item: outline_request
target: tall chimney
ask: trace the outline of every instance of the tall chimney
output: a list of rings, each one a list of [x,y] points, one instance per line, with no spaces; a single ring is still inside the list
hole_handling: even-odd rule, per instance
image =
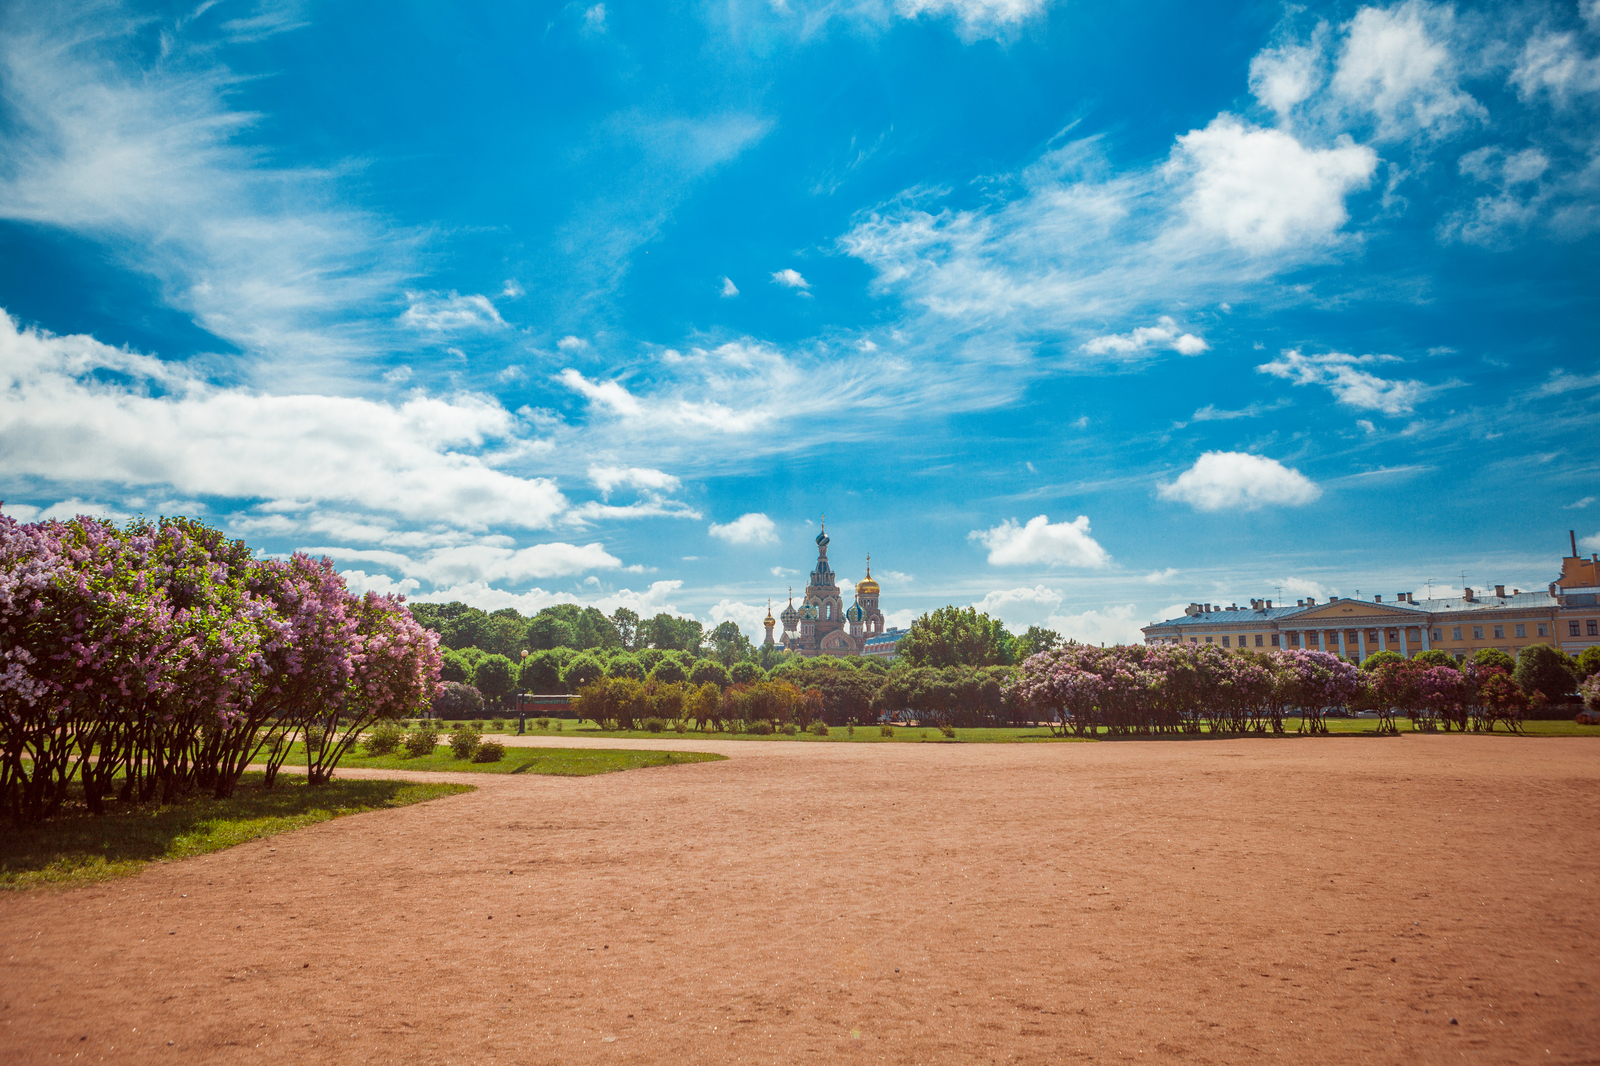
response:
[[[1572,549],[1572,557],[1577,558],[1578,556],[1576,545],[1575,530],[1569,530],[1569,537],[1571,541]]]
[[[1502,584],[1495,585],[1496,595],[1499,598],[1505,598],[1505,586]]]
[[[1468,587],[1463,590],[1463,599],[1469,602],[1474,601],[1474,592],[1472,588]]]

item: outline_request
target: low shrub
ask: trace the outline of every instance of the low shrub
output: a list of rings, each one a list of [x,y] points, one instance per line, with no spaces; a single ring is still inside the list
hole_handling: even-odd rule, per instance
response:
[[[658,734],[664,731],[666,723],[663,719],[653,717],[646,720],[645,727],[649,732]]]
[[[813,724],[810,729],[811,733],[817,736],[829,736],[829,728],[824,722],[818,721]]]
[[[956,734],[954,726],[949,724],[943,724],[939,727],[942,734],[948,738],[954,738]]]
[[[543,717],[535,719],[535,723],[538,728],[542,730],[546,730],[550,728],[551,723],[551,719],[546,717]]]
[[[482,720],[476,720],[471,722],[471,728],[476,732],[480,734],[484,731],[484,724]]]
[[[419,757],[431,754],[435,749],[440,735],[438,730],[431,722],[419,722],[416,731],[407,735],[403,742],[407,754],[412,757]]]
[[[459,728],[450,736],[449,743],[453,756],[458,760],[464,760],[471,759],[479,746],[482,737],[478,730],[470,728]]]
[[[757,735],[764,736],[773,734],[774,730],[772,723],[767,721],[755,721],[747,724],[745,731],[753,735]]]
[[[494,732],[504,732],[506,728],[506,720],[499,718],[497,718],[491,721],[491,727]]]
[[[688,724],[686,720],[680,719],[674,723],[674,728],[677,733],[682,734],[686,733]]]
[[[478,744],[472,761],[476,763],[485,763],[498,762],[503,758],[505,751],[505,746],[501,741],[494,739],[488,739]]]
[[[792,736],[797,735],[799,731],[799,727],[794,723],[785,723],[782,728],[782,734]]]
[[[378,723],[376,727],[364,737],[363,746],[369,755],[375,756],[392,754],[398,749],[404,734],[401,728],[394,722],[384,721]]]
[[[880,735],[886,737],[890,737],[894,736],[894,729],[892,725],[886,723],[880,725]]]
[[[561,731],[563,728],[563,722],[559,720],[555,720],[553,723],[553,727],[555,731]]]
[[[321,750],[326,738],[326,730],[321,727],[314,726],[305,729],[303,736],[307,751],[316,752]]]
[[[855,726],[852,722],[847,728],[847,735],[851,737],[855,736]]]

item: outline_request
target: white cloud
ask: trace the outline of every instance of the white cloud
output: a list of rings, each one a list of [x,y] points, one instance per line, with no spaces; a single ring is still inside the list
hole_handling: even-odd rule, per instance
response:
[[[351,548],[342,546],[308,547],[303,550],[315,556],[326,556],[340,562],[359,562],[378,566],[436,586],[481,582],[487,584],[505,583],[520,585],[532,580],[576,575],[592,570],[621,569],[622,563],[597,542],[583,545],[555,542],[517,549],[490,542],[481,542],[437,549],[413,555],[388,550]]]
[[[709,534],[730,543],[740,545],[774,543],[777,539],[775,523],[763,513],[747,513],[732,522],[724,524],[712,524],[709,528]]]
[[[639,489],[661,491],[674,491],[682,485],[677,477],[652,468],[591,465],[588,471],[589,480],[607,497],[617,486],[627,486]]]
[[[1600,532],[1597,532],[1593,535],[1579,539],[1579,547],[1583,550],[1593,552],[1600,552]]]
[[[1285,594],[1299,598],[1313,597],[1324,601],[1331,595],[1337,594],[1338,589],[1333,589],[1319,582],[1309,579],[1287,576],[1273,583],[1275,588],[1281,588]],[[1275,606],[1284,606],[1284,604],[1275,602]]]
[[[1571,504],[1564,506],[1564,509],[1584,509],[1597,501],[1597,497],[1593,496],[1586,496]]]
[[[801,571],[780,566],[773,566],[769,571],[772,575],[781,579],[785,577],[797,576]]]
[[[1600,385],[1600,373],[1588,375],[1571,375],[1562,368],[1556,368],[1538,390],[1541,395],[1556,395],[1567,392],[1592,388]]]
[[[951,15],[961,22],[965,36],[995,35],[1016,26],[1041,11],[1049,0],[896,0],[895,8],[902,17],[915,18],[924,15],[942,16]]]
[[[1252,93],[1261,103],[1275,111],[1282,122],[1296,105],[1307,99],[1320,85],[1324,77],[1319,47],[1288,44],[1281,47],[1264,50],[1253,57],[1249,69],[1249,83]]]
[[[1358,367],[1401,361],[1396,357],[1384,355],[1355,356],[1336,352],[1308,357],[1297,350],[1286,350],[1275,361],[1257,366],[1257,371],[1287,380],[1296,385],[1321,385],[1329,389],[1338,402],[1361,410],[1377,410],[1390,415],[1410,413],[1416,404],[1440,389],[1415,380],[1396,380],[1382,378]]]
[[[413,267],[414,234],[395,231],[374,216],[338,204],[343,167],[291,168],[264,162],[263,153],[245,134],[259,117],[229,107],[241,78],[219,61],[220,45],[289,28],[293,21],[268,16],[245,33],[237,20],[189,19],[167,24],[104,4],[9,5],[0,34],[0,83],[4,88],[7,122],[0,136],[0,218],[62,229],[95,243],[110,260],[153,280],[165,298],[208,330],[268,363],[250,368],[264,381],[289,373],[341,382],[350,379],[352,359],[368,358],[389,326],[385,303]]]
[[[589,347],[588,341],[573,335],[568,335],[563,337],[557,342],[557,346],[560,351],[567,352],[582,350]]]
[[[41,507],[5,502],[3,511],[19,522],[65,521],[81,516],[103,518],[119,522],[124,521],[131,516],[121,509],[104,504],[87,501],[74,497]]]
[[[1197,510],[1212,511],[1231,509],[1253,510],[1265,506],[1300,506],[1314,501],[1321,496],[1321,490],[1297,470],[1284,466],[1276,460],[1246,453],[1213,451],[1205,453],[1173,482],[1159,487],[1161,498],[1188,503]]]
[[[512,365],[504,368],[496,374],[496,379],[502,383],[527,380],[528,376],[520,365]]]
[[[458,332],[463,330],[504,328],[506,324],[490,300],[481,294],[462,296],[454,292],[446,294],[407,292],[409,307],[400,317],[400,321],[409,328],[432,333]]]
[[[561,372],[559,380],[573,390],[608,409],[622,420],[641,427],[656,426],[684,432],[725,435],[746,433],[779,418],[781,400],[768,377],[768,395],[760,398],[771,403],[756,407],[749,392],[745,393],[746,404],[736,403],[734,377],[722,377],[713,383],[717,390],[728,394],[730,402],[661,397],[646,405],[619,381],[592,381],[576,370],[569,368]]]
[[[519,298],[525,295],[525,290],[517,280],[513,279],[507,279],[500,293],[500,297],[511,299]]]
[[[1307,148],[1286,131],[1247,126],[1231,115],[1221,114],[1202,130],[1193,130],[1178,138],[1167,173],[1174,177],[1187,176],[1190,183],[1186,206],[1194,225],[1256,255],[1330,241],[1349,218],[1344,199],[1350,193],[1368,186],[1378,160],[1375,151],[1343,139],[1330,149]]]
[[[1163,570],[1153,571],[1145,575],[1143,579],[1146,583],[1155,584],[1163,584],[1168,583],[1181,572],[1176,568],[1169,567]]]
[[[765,640],[765,631],[763,623],[767,613],[766,604],[747,604],[725,598],[709,609],[709,616],[712,624],[706,628],[712,628],[724,621],[731,620],[737,623],[744,634],[758,647]],[[774,628],[775,640],[782,634],[781,623]]]
[[[262,500],[299,509],[315,504],[353,505],[428,523],[447,515],[462,527],[546,528],[568,505],[553,480],[502,473],[481,452],[492,440],[522,445],[518,420],[492,399],[463,395],[447,400],[417,395],[399,405],[338,396],[278,395],[210,385],[176,364],[109,347],[90,338],[18,329],[14,321],[0,312],[0,448],[8,474],[67,484],[114,484],[121,488],[166,485],[186,494]]]
[[[1347,33],[1330,86],[1348,111],[1370,115],[1376,122],[1374,136],[1379,140],[1399,140],[1419,136],[1442,136],[1455,131],[1467,120],[1487,115],[1481,105],[1458,87],[1460,72],[1449,42],[1455,34],[1453,9],[1411,0],[1387,9],[1363,7],[1345,28]]]
[[[604,3],[598,3],[584,10],[584,21],[586,30],[596,33],[604,33],[606,29],[606,8]]]
[[[1510,79],[1524,100],[1532,99],[1541,93],[1547,93],[1558,107],[1568,106],[1572,95],[1600,91],[1600,57],[1586,56],[1572,33],[1545,33],[1530,38],[1525,45]]]
[[[740,291],[730,277],[723,276],[720,295],[725,298],[737,297]]]
[[[402,385],[409,381],[413,375],[412,367],[403,365],[386,372],[381,377],[387,383],[393,385]]]
[[[1093,338],[1083,345],[1084,350],[1092,354],[1133,354],[1153,348],[1172,350],[1184,355],[1197,355],[1209,350],[1209,343],[1191,333],[1181,331],[1172,317],[1162,316],[1154,327],[1139,327],[1126,334],[1111,334]]]
[[[989,592],[981,601],[972,605],[978,610],[1003,621],[1010,630],[1019,631],[1031,625],[1040,625],[1061,606],[1062,594],[1043,585],[1030,588],[1024,587]]]
[[[1039,564],[1081,567],[1101,567],[1109,564],[1110,556],[1090,535],[1090,523],[1087,516],[1080,516],[1072,522],[1050,523],[1046,515],[1039,515],[1022,525],[1012,518],[988,530],[973,530],[968,539],[977,540],[989,549],[988,561],[991,565],[1004,566]]]
[[[791,268],[786,268],[771,274],[772,281],[782,286],[797,290],[808,290],[811,286],[800,273]]]
[[[1078,614],[1053,614],[1045,620],[1045,626],[1058,632],[1063,638],[1089,644],[1131,644],[1143,642],[1137,605],[1129,604],[1086,610]]]
[[[413,601],[439,603],[459,601],[486,611],[492,611],[509,607],[530,616],[549,606],[564,603],[595,607],[608,615],[620,607],[628,608],[643,617],[650,617],[662,612],[683,617],[691,617],[670,603],[669,599],[683,584],[678,579],[653,582],[648,589],[636,592],[628,589],[616,590],[597,597],[586,599],[565,592],[551,593],[537,587],[521,594],[494,588],[482,582],[471,582],[409,596]],[[361,571],[342,571],[347,576]]]

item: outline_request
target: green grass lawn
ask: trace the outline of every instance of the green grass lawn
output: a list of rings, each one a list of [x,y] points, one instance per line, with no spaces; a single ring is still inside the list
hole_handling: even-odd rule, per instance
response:
[[[150,862],[169,861],[210,852],[350,814],[404,806],[471,790],[472,786],[385,780],[337,780],[312,788],[302,779],[283,774],[273,789],[262,788],[260,773],[246,773],[233,797],[224,801],[198,796],[160,807],[112,804],[107,814],[96,816],[72,809],[41,824],[16,826],[0,823],[0,889],[15,890],[48,885],[71,886],[134,874]]]
[[[505,774],[527,773],[562,776],[586,776],[649,767],[724,760],[726,756],[707,753],[579,748],[541,748],[507,747],[503,758],[499,762],[481,763],[455,759],[448,746],[440,744],[432,755],[412,757],[403,753],[369,757],[359,747],[344,756],[338,765],[342,768],[393,770],[473,772]],[[285,767],[305,766],[304,747],[297,741],[288,757]]]

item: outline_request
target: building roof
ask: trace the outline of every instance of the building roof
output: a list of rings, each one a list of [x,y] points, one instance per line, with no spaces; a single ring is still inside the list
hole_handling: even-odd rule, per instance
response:
[[[1404,618],[1408,625],[1426,615],[1506,609],[1535,609],[1556,607],[1558,602],[1546,591],[1515,593],[1502,597],[1491,594],[1468,600],[1463,597],[1440,598],[1411,601],[1389,601],[1377,602],[1344,598],[1312,604],[1264,609],[1221,609],[1152,623],[1148,628],[1214,629],[1221,626],[1262,625],[1301,616],[1314,628],[1325,623],[1327,628],[1338,628],[1346,622],[1342,619],[1313,617],[1332,607],[1358,606],[1371,608],[1368,617],[1393,616],[1397,621]]]

